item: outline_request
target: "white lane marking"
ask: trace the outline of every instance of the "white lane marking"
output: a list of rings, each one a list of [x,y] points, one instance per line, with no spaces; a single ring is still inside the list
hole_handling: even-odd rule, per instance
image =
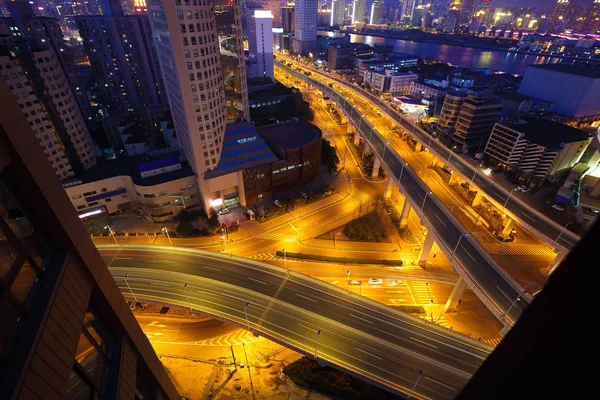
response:
[[[357,350],[363,353],[378,359],[380,360],[384,360],[382,358],[373,354],[369,352],[364,350],[357,347],[356,350]]]
[[[346,291],[345,296],[338,296],[335,291],[323,290],[314,286],[306,284],[303,278],[299,276],[300,280],[293,279],[294,282],[307,288],[348,303],[353,306],[364,308],[372,312],[402,323],[408,323],[409,326],[440,336],[440,332],[434,330],[417,324],[413,324],[400,316],[387,314],[387,310],[384,311],[378,308],[372,308],[364,303],[358,303],[344,298],[352,293]],[[279,277],[280,269],[276,271],[276,267],[248,260],[243,264],[234,260],[228,260],[230,264],[236,265],[250,270],[254,270],[262,273],[266,272],[275,277]],[[482,360],[488,358],[476,354],[466,349],[446,343],[436,339],[430,338],[435,342],[453,348],[458,351],[471,355]],[[211,254],[206,254],[198,255],[192,250],[188,250],[184,248],[179,248],[178,250],[198,258],[208,258],[221,261],[218,257]],[[478,352],[482,352],[481,348],[470,343],[457,340],[449,336],[442,336],[445,338]],[[362,314],[369,315],[373,318],[387,325],[397,328],[399,327],[397,323],[377,317],[359,310],[356,310]],[[131,249],[147,251],[145,247],[140,248],[131,244]],[[389,335],[400,339],[402,338],[389,332],[382,330],[381,331]],[[123,269],[118,267],[113,267],[110,269]],[[327,302],[333,303],[332,300],[326,299]],[[162,278],[163,271],[159,271]],[[350,309],[349,305],[343,307]],[[413,298],[412,292],[409,292]]]
[[[160,259],[157,261],[165,263],[177,263],[177,261],[170,260],[166,260]]]
[[[267,283],[263,281],[250,277],[248,277],[248,279],[256,282],[259,283],[266,285]]]
[[[221,271],[221,269],[207,266],[202,266],[202,268],[203,268],[216,271]]]
[[[463,247],[465,246],[460,245],[462,246],[460,246],[467,255],[474,261],[476,261],[472,255]]]
[[[373,322],[368,320],[355,315],[350,313],[349,315],[355,318],[359,319],[368,323],[373,324]]]
[[[316,303],[317,301],[311,298],[304,296],[300,294],[296,294],[296,296],[298,296],[302,298]]]
[[[510,301],[513,300],[503,292],[501,288],[500,290],[500,287],[496,285],[497,289]]]
[[[445,387],[454,391],[456,391],[456,389],[452,387],[447,385],[440,382],[427,377],[428,376],[424,376],[424,378],[433,382],[437,384]]]
[[[530,216],[523,212],[521,212],[521,214],[532,221],[534,221],[535,223],[536,219]]]
[[[413,340],[424,344],[430,346],[434,348],[437,348],[437,346],[431,344],[421,340],[417,339],[413,337],[408,337]]]
[[[443,223],[442,224],[445,228],[446,226],[437,214],[435,214],[436,218],[441,222],[439,223]]]
[[[115,257],[115,259],[122,260],[132,260],[135,258],[131,257]]]
[[[300,326],[306,329],[310,330],[314,332],[317,332],[317,329],[312,328],[302,324],[303,323],[299,323],[299,327]]]

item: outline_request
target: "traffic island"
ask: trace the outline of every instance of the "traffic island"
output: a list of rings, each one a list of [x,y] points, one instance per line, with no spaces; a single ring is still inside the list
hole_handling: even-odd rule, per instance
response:
[[[403,265],[402,260],[374,259],[365,259],[345,257],[336,257],[317,254],[296,253],[286,252],[285,257],[288,259],[296,259],[337,263],[356,264],[367,264],[391,266],[399,266]],[[277,251],[276,255],[280,257],[284,257],[284,251]]]
[[[313,358],[304,357],[284,367],[283,371],[296,385],[304,389],[317,392],[337,399],[350,400],[366,399],[375,400],[398,400],[403,397],[398,396],[344,373],[327,366],[322,366]]]

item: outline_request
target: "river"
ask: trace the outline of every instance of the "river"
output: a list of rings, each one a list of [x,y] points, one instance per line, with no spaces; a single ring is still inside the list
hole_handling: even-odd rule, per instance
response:
[[[364,43],[372,45],[379,44],[392,45],[395,51],[420,57],[426,59],[439,61],[462,67],[469,67],[488,68],[497,71],[502,71],[514,74],[523,75],[528,64],[564,63],[573,63],[573,60],[542,56],[519,54],[498,50],[487,50],[443,44],[416,42],[403,40],[351,34],[351,42]]]

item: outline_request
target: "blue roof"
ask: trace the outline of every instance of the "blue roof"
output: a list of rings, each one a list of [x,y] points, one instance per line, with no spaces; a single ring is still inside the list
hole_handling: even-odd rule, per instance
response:
[[[178,164],[180,164],[179,157],[169,157],[159,160],[140,164],[138,165],[140,173],[158,169]]]

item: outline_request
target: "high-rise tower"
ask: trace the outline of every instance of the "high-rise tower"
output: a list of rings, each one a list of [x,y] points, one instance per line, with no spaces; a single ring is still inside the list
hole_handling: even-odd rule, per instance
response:
[[[370,24],[381,24],[382,20],[383,5],[383,1],[378,0],[374,0],[371,7],[370,20]]]
[[[343,24],[344,20],[344,16],[345,0],[332,0],[331,11],[331,15],[330,26],[334,27],[338,27]]]
[[[293,51],[297,54],[306,54],[316,49],[316,34],[318,2],[317,0],[296,0],[295,4],[294,17],[295,18],[294,27]]]
[[[352,15],[352,23],[364,23],[366,11],[366,0],[353,0]]]

